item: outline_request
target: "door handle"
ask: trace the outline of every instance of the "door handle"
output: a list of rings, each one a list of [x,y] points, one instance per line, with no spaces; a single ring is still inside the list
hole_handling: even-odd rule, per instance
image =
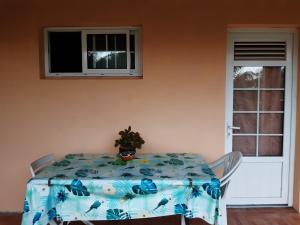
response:
[[[240,130],[240,127],[234,126],[229,126],[228,124],[228,129],[235,130]]]
[[[240,127],[227,125],[227,134],[228,136],[232,135],[232,130],[240,130]]]

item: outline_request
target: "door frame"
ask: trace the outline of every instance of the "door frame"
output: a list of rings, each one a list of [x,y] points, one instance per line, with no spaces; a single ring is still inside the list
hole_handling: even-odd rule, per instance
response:
[[[295,152],[296,129],[296,125],[297,89],[297,79],[298,57],[298,33],[297,29],[291,28],[292,29],[286,28],[229,28],[227,31],[226,68],[226,76],[225,99],[225,124],[224,128],[225,146],[225,154],[231,152],[231,149],[228,148],[227,127],[228,120],[232,115],[232,111],[231,104],[228,104],[233,100],[230,99],[231,95],[228,90],[231,86],[232,80],[231,81],[232,76],[231,65],[232,50],[233,50],[231,45],[232,41],[229,37],[231,33],[235,33],[240,32],[245,33],[249,32],[250,33],[288,33],[292,35],[292,47],[291,52],[292,57],[291,66],[291,86],[291,90],[290,125],[289,134],[290,138],[289,149],[289,161],[288,184],[288,206],[293,206],[293,196],[294,174]]]

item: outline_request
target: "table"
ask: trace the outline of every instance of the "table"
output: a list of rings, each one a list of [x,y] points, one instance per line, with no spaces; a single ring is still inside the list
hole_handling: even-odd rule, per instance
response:
[[[220,183],[201,156],[197,154],[179,153],[167,153],[165,154],[149,154],[137,155],[135,159],[127,162],[120,160],[116,155],[100,154],[68,154],[63,159],[47,167],[33,178],[28,181],[22,220],[22,225],[46,225],[50,220],[67,221],[82,220],[86,221],[99,220],[118,220],[155,217],[179,214],[183,215],[187,218],[201,218],[211,224],[220,224],[221,213],[219,208],[221,197]]]

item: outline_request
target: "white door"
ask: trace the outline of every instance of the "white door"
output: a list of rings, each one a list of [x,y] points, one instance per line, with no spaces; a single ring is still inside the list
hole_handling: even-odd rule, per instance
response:
[[[256,32],[230,32],[228,40],[227,88],[226,107],[226,151],[242,151],[244,159],[238,172],[231,183],[228,194],[228,205],[235,205],[288,204],[290,157],[291,100],[292,78],[292,54],[293,34],[284,32]]]

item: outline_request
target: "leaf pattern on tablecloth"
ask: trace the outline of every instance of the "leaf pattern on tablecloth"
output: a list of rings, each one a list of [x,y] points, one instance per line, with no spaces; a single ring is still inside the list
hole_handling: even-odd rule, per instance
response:
[[[36,212],[34,215],[32,222],[33,225],[40,220],[42,213],[40,212]]]
[[[192,211],[188,209],[187,205],[183,203],[184,204],[176,204],[175,207],[175,214],[181,214],[186,216],[184,217],[191,218],[193,217],[193,215]]]
[[[48,217],[49,222],[50,221],[55,218],[56,218],[57,214],[56,212],[56,208],[54,208],[50,209],[47,213]]]
[[[81,181],[77,179],[74,179],[71,184],[72,185],[66,185],[66,189],[67,188],[70,193],[71,191],[74,195],[81,196],[89,196],[90,194],[87,190],[87,188],[83,185]]]
[[[26,213],[30,211],[30,209],[28,201],[25,199],[24,203],[23,212]]]
[[[207,193],[209,195],[214,199],[219,199],[220,195],[221,195],[220,182],[218,179],[214,178],[212,178],[210,183],[206,183],[202,185],[203,188]]]
[[[129,219],[131,218],[129,214],[126,212],[125,212],[121,209],[111,209],[107,210],[107,217],[106,215],[107,220],[122,220]]]
[[[134,185],[132,188],[133,192],[136,194],[145,195],[149,194],[153,194],[157,193],[157,187],[155,183],[150,179],[145,178],[141,180],[141,184],[139,185]]]
[[[55,162],[53,164],[54,166],[63,167],[69,166],[70,163],[72,163],[68,160],[65,159],[57,162]]]

